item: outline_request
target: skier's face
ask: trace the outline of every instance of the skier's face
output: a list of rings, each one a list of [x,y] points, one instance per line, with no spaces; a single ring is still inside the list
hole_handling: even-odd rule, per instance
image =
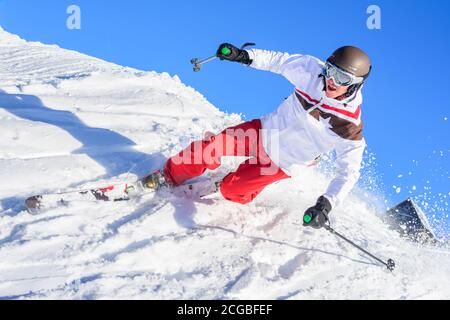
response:
[[[337,86],[334,82],[332,78],[326,80],[326,96],[329,98],[334,99],[341,96],[347,92],[349,88],[349,86]]]

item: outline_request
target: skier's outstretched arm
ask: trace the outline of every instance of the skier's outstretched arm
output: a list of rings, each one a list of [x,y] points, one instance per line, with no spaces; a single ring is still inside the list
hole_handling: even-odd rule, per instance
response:
[[[252,62],[250,65],[251,67],[259,70],[268,71],[282,75],[292,83],[294,84],[298,83],[300,77],[305,77],[305,73],[311,73],[314,66],[315,62],[311,56],[298,54],[289,54],[289,53],[255,49],[247,50],[247,51]]]
[[[341,204],[353,187],[354,187],[360,176],[360,172],[363,154],[366,145],[364,140],[358,141],[349,141],[342,144],[336,148],[337,156],[336,164],[337,166],[337,174],[330,184],[325,194],[318,199],[316,205],[306,210],[304,217],[304,226],[312,227],[319,229],[325,226],[328,220],[328,216],[332,209]]]
[[[365,139],[358,141],[349,141],[340,145],[336,149],[337,157],[336,161],[337,171],[337,175],[331,182],[324,196],[329,200],[333,208],[341,204],[355,185],[359,178],[363,155],[366,146]]]
[[[282,75],[295,85],[302,81],[309,74],[313,74],[317,76],[319,68],[321,68],[316,58],[308,55],[295,54],[257,49],[246,50],[242,50],[228,43],[224,43],[218,48],[217,55],[220,59],[238,62],[259,70],[268,71]],[[228,54],[224,56],[223,52],[227,52]]]

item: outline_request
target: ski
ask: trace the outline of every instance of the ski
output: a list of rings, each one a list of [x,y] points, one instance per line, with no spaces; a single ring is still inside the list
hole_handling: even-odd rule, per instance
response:
[[[140,187],[138,182],[124,183],[117,183],[95,188],[74,190],[63,192],[45,194],[35,195],[30,197],[25,200],[25,205],[29,213],[33,214],[37,214],[54,207],[63,206],[67,206],[70,202],[79,201],[96,201],[94,202],[102,201],[106,202],[107,201],[128,201],[134,196],[143,192],[143,187]]]
[[[44,194],[31,196],[25,200],[25,207],[29,213],[35,215],[56,207],[67,206],[71,203],[83,201],[102,202],[111,202],[128,201],[134,198],[137,198],[149,193],[156,193],[154,189],[145,188],[140,180],[136,181],[124,182],[112,184],[97,188],[73,190],[65,192]],[[176,196],[190,198],[203,198],[219,191],[220,185],[220,181],[212,179],[187,184],[171,188],[165,188]]]

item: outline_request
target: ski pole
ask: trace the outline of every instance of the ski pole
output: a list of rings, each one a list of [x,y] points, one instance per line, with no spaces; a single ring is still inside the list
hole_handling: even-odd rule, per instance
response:
[[[191,60],[191,64],[195,65],[194,66],[194,72],[196,72],[200,71],[203,64],[210,62],[218,58],[217,57],[216,55],[215,55],[203,60],[199,60],[198,58],[195,58]]]
[[[197,58],[191,59],[191,64],[195,67],[193,68],[194,72],[199,72],[204,64],[208,63],[218,58],[216,53],[216,55],[210,57],[203,60],[201,60]],[[221,50],[222,55],[227,56],[231,54],[231,50],[229,48],[225,47]],[[240,49],[242,50],[249,46],[253,46],[256,44],[252,43],[246,43],[242,45]]]
[[[395,263],[392,259],[388,259],[387,263],[375,256],[359,246],[353,242],[337,232],[329,225],[325,225],[325,229],[329,231],[331,233],[335,235],[349,243],[353,246],[355,247],[366,254],[384,265],[392,272],[395,268]]]

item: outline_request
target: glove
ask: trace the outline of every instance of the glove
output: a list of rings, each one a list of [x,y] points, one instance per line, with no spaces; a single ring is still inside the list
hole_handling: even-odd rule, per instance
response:
[[[217,57],[222,60],[226,60],[230,61],[237,62],[244,64],[249,65],[254,61],[250,59],[248,52],[246,50],[242,50],[238,48],[231,44],[226,43],[222,44],[221,44],[217,52]]]
[[[317,229],[323,228],[328,220],[328,215],[332,209],[331,203],[322,195],[317,201],[316,205],[310,208],[305,212],[303,220],[303,225],[306,227],[311,227]]]

